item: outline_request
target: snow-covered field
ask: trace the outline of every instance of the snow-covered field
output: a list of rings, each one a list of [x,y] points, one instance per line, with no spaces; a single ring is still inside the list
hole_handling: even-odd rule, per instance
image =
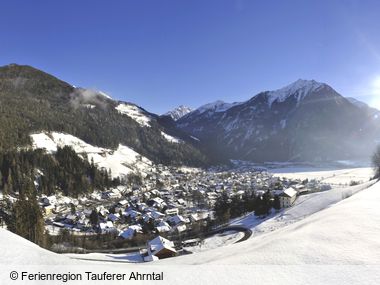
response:
[[[65,254],[65,256],[75,259],[80,260],[96,261],[115,262],[137,263],[139,263],[143,262],[143,258],[139,252],[132,252],[134,253],[116,254],[107,254],[99,253],[77,254]]]
[[[300,180],[309,179],[315,179],[320,181],[326,183],[337,185],[348,185],[351,181],[355,181],[363,183],[369,181],[374,174],[372,167],[348,168],[342,169],[338,169],[330,167],[321,168],[315,167],[284,167],[280,168],[269,169],[269,171],[278,177],[285,177],[291,179],[302,179]]]
[[[48,133],[42,132],[44,133],[31,134],[33,148],[38,149],[36,148],[46,149],[47,152],[51,153],[56,151],[58,147],[71,146],[77,154],[81,155],[86,154],[89,161],[93,160],[95,164],[99,168],[104,168],[111,171],[113,177],[122,177],[137,170],[143,174],[152,167],[153,163],[148,159],[126,146],[120,144],[116,150],[112,150],[93,146],[74,136],[67,134],[55,132]]]
[[[244,237],[244,233],[240,232],[230,231],[232,232],[226,232],[217,234],[211,237],[204,239],[204,241],[200,244],[196,246],[189,247],[185,247],[185,249],[191,252],[195,253],[199,252],[206,251],[217,248],[230,245],[235,243]]]

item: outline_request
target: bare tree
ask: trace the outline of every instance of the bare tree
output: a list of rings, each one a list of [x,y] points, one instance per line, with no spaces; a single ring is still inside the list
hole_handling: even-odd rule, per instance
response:
[[[378,145],[375,152],[374,153],[372,157],[372,164],[374,168],[375,172],[375,174],[374,178],[376,179],[380,179],[380,145]]]

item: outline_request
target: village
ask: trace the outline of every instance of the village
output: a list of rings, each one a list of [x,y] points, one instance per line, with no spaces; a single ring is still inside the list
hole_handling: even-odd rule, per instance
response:
[[[102,192],[96,191],[88,195],[75,198],[58,195],[40,197],[40,205],[43,211],[47,231],[52,236],[60,234],[63,230],[68,231],[71,235],[84,236],[106,235],[118,240],[131,241],[137,240],[147,245],[145,261],[177,255],[179,249],[200,243],[204,237],[209,236],[211,232],[226,225],[217,223],[214,208],[215,204],[223,193],[231,198],[241,198],[248,193],[259,197],[267,193],[278,200],[280,206],[276,209],[291,207],[298,196],[308,193],[329,190],[329,185],[320,183],[316,180],[294,180],[276,177],[263,169],[249,169],[245,168],[232,170],[218,169],[203,170],[199,169],[170,167],[159,165],[145,177],[135,176],[132,184],[119,186]]]

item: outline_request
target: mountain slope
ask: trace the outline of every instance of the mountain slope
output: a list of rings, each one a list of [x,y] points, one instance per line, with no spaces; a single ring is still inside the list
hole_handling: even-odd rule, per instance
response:
[[[224,108],[208,108],[206,112],[202,107],[190,113],[177,121],[177,126],[192,135],[207,143],[204,147],[215,156],[236,159],[259,161],[283,161],[294,160],[298,161],[348,159],[368,157],[371,152],[379,133],[378,118],[370,110],[357,107],[326,84],[320,83],[313,80],[299,80],[279,90],[262,92],[245,102],[232,104]]]
[[[96,146],[115,149],[121,144],[127,146],[156,163],[203,165],[206,160],[205,156],[189,143],[186,142],[186,135],[181,143],[170,142],[162,133],[170,132],[173,136],[177,132],[174,126],[170,129],[161,124],[158,117],[131,103],[114,101],[100,92],[81,88],[76,88],[48,74],[29,66],[12,65],[0,67],[0,149],[8,149],[31,144],[30,134],[45,131],[53,131],[70,134],[81,139],[87,143]],[[142,123],[149,121],[149,125]]]

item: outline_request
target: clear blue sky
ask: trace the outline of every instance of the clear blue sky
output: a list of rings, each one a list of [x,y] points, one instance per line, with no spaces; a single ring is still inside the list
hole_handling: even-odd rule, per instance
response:
[[[114,98],[134,102],[153,112],[161,113],[180,104],[195,107],[219,99],[230,102],[246,100],[260,91],[279,88],[300,78],[311,79],[328,83],[343,95],[357,97],[380,107],[380,1],[288,0],[269,1],[239,0],[166,0],[102,1],[66,0],[62,1],[40,0],[27,1],[10,0],[0,2],[0,65],[11,63],[28,64],[48,72],[74,85],[103,90]]]

